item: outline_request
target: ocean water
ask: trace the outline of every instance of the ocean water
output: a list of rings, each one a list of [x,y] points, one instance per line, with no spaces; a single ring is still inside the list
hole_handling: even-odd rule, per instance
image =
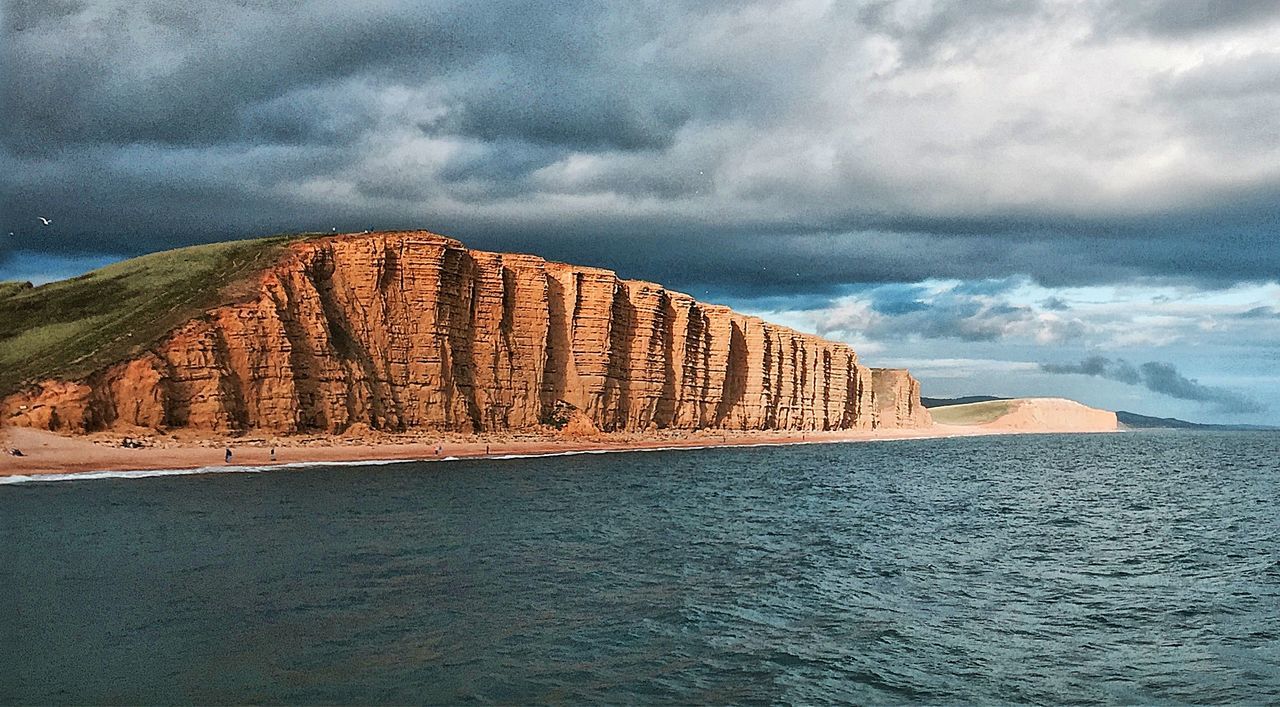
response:
[[[1116,435],[1030,436],[574,456],[558,458],[311,468],[295,471],[29,483],[1,486],[0,703],[136,702],[977,703],[1276,703],[1280,692],[1280,434],[1154,432]]]

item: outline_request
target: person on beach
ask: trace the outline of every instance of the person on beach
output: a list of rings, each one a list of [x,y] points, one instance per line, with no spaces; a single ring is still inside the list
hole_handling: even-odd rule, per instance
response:
[[[276,460],[276,450],[273,446],[270,450],[270,460],[273,462],[277,461]]]
[[[225,457],[225,463],[230,463],[232,458],[232,451],[228,446],[225,450],[224,459]]]

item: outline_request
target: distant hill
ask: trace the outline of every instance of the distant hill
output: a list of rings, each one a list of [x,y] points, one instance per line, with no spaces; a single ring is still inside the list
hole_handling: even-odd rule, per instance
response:
[[[1280,430],[1280,427],[1257,425],[1236,425],[1197,423],[1174,418],[1163,418],[1138,414],[1126,411],[1117,411],[1116,416],[1122,427],[1132,429],[1185,429],[1231,431],[1248,430]],[[977,403],[1007,400],[1010,399],[996,396],[973,395],[953,398],[938,398],[922,397],[921,401],[924,407],[932,409]]]
[[[969,402],[957,402],[939,406],[925,406],[932,407],[931,416],[936,423],[951,425],[979,425],[992,422],[1006,415],[1014,409],[1016,401],[1000,398],[974,396],[974,398],[963,398],[955,399]]]
[[[1117,411],[1117,420],[1125,427],[1133,429],[1186,429],[1209,430],[1280,430],[1276,427],[1256,425],[1233,425],[1196,423],[1174,418],[1162,418],[1143,415],[1126,411]]]
[[[1115,413],[1089,407],[1078,402],[1061,398],[999,398],[988,400],[935,407],[929,411],[935,423],[947,426],[971,427],[978,426],[991,431],[1020,432],[1093,432],[1116,431],[1119,427]]]
[[[974,396],[966,396],[954,398],[936,398],[922,397],[921,400],[923,406],[927,408],[935,408],[983,402],[989,402],[1009,399],[995,396],[987,396],[978,395]]]

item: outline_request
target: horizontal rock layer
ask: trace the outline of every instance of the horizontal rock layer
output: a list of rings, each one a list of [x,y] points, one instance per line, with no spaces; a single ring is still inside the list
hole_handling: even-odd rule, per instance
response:
[[[619,280],[612,271],[553,263],[531,256],[471,251],[454,240],[424,232],[399,232],[329,238],[298,243],[257,281],[256,294],[243,302],[219,307],[175,330],[147,352],[80,381],[46,381],[6,398],[0,411],[7,423],[73,432],[120,428],[193,428],[212,431],[339,432],[356,423],[387,430],[418,428],[480,432],[529,428],[548,423],[566,404],[603,431],[681,428],[824,430],[928,425],[929,414],[919,403],[919,384],[903,370],[866,368],[850,347],[739,314],[645,282]]]

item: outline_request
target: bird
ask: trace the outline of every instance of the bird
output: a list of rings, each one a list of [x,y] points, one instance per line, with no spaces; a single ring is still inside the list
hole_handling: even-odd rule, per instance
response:
[[[53,220],[40,216],[36,217],[46,226],[51,224]]]

